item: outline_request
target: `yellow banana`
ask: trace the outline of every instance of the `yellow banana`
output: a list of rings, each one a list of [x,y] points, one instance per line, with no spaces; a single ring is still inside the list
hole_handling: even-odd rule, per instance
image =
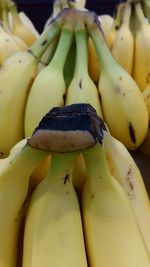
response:
[[[97,83],[99,79],[100,74],[100,70],[98,60],[96,51],[93,43],[91,39],[92,38],[89,38],[88,43],[88,67],[90,76],[95,83]],[[113,20],[113,18],[109,15],[101,15],[98,17],[101,25],[102,30],[104,34],[104,36],[109,48],[111,48],[112,44],[111,39],[110,30]]]
[[[127,2],[125,5],[123,14],[122,21],[118,30],[115,37],[112,48],[112,54],[118,63],[131,75],[132,75],[133,64],[134,48],[134,41],[131,30],[130,29],[130,24],[131,8],[131,4]],[[126,54],[127,50],[128,52],[128,57]]]
[[[7,158],[0,161],[0,218],[1,216],[0,225],[0,267],[15,267],[17,258],[17,247],[18,237],[21,218],[23,205],[25,201],[27,195],[29,183],[30,176],[33,171],[38,163],[42,158],[48,154],[48,152],[33,149],[29,146],[23,144],[23,148],[19,151],[14,153],[13,156],[11,155]],[[7,209],[3,204],[7,202]]]
[[[142,91],[147,88],[148,85],[150,85],[150,53],[149,49],[150,45],[150,25],[148,21],[146,20],[140,3],[135,3],[135,10],[134,8],[136,22],[134,22],[138,24],[138,30],[135,37],[135,53],[134,60],[133,77],[141,90]]]
[[[112,177],[108,169],[103,144],[98,143],[93,147],[83,152],[84,157],[87,169],[87,178],[82,191],[82,204],[81,206],[86,248],[88,261],[90,266],[99,267],[132,267],[134,266],[139,267],[143,266],[147,267],[150,265],[150,261],[134,215],[125,192],[122,187],[114,177]]]
[[[116,34],[121,24],[122,18],[122,17],[124,10],[125,4],[121,2],[121,3],[117,5],[116,10],[116,14],[113,21],[110,31],[111,38],[112,44],[112,46],[115,39]]]
[[[140,230],[146,245],[149,254],[150,256],[150,210],[149,199],[144,183],[141,173],[133,159],[123,144],[114,138],[109,134],[105,132],[104,138],[104,142],[107,159],[109,168],[112,176],[114,176],[123,187],[126,192],[137,221]]]
[[[68,105],[76,103],[88,103],[95,108],[100,117],[102,117],[102,113],[98,94],[98,91],[94,83],[89,76],[88,71],[88,60],[87,39],[87,34],[85,30],[85,28],[83,24],[79,22],[79,26],[77,23],[75,31],[76,41],[77,52],[76,53],[76,62],[74,74],[73,78],[71,82],[67,91],[66,99],[66,103],[64,104]]]
[[[30,46],[37,40],[37,37],[34,33],[33,35],[33,31],[30,30],[28,26],[27,28],[26,26],[22,21],[19,16],[18,13],[16,5],[12,0],[8,6],[9,10],[12,16],[13,22],[13,31],[14,35],[15,35],[24,40],[27,45]]]
[[[101,102],[104,119],[111,133],[114,137],[122,142],[127,148],[132,150],[137,148],[143,141],[146,135],[148,128],[148,114],[146,106],[142,95],[139,88],[136,83],[133,79],[115,60],[111,54],[107,46],[97,23],[93,22],[92,18],[88,18],[87,22],[88,24],[88,31],[92,38],[95,45],[98,56],[101,73],[99,83],[99,90],[101,97]],[[94,19],[97,21],[97,18]]]
[[[71,45],[73,35],[71,27],[66,25],[63,29],[60,38],[56,51],[53,58],[48,66],[43,69],[36,78],[30,91],[27,102],[25,112],[25,137],[30,136],[36,126],[42,118],[52,107],[56,106],[60,106],[64,105],[64,97],[66,90],[65,82],[63,72],[65,61]],[[63,53],[61,52],[63,48]]]

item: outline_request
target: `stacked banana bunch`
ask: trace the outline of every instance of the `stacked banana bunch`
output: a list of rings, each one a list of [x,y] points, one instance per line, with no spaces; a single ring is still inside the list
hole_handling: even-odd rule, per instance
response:
[[[114,26],[114,39],[116,29],[120,19],[120,15],[132,8],[130,3],[120,5],[115,21],[106,15],[100,17],[84,8],[85,2],[68,0],[55,0],[53,7],[53,13],[47,22],[41,35],[29,44],[29,47],[10,56],[2,64],[0,72],[0,153],[1,157],[0,164],[0,267],[45,267],[49,266],[82,267],[86,266],[100,267],[150,267],[150,208],[148,195],[140,172],[128,150],[137,149],[144,141],[148,131],[149,121],[149,114],[147,108],[149,96],[145,94],[145,100],[138,84],[128,71],[117,62],[109,47],[112,46],[110,35],[106,31]],[[14,3],[6,0],[2,4],[2,10],[10,24],[11,32],[15,29],[15,19],[12,14],[19,17]],[[93,57],[98,64],[99,69],[97,82],[91,74]],[[23,33],[23,29],[15,32]]]
[[[8,157],[0,161],[0,243],[0,267],[7,267],[39,267],[44,266],[85,267],[89,266],[116,267],[150,267],[150,207],[148,197],[139,171],[125,146],[110,135],[101,119],[90,104],[74,104],[66,106],[53,108],[44,116],[30,137],[19,142],[12,148]],[[36,172],[49,156],[44,170],[36,176]],[[80,169],[79,160],[82,155],[82,170]]]
[[[104,33],[106,41],[111,51],[113,56],[116,60],[133,78],[139,87],[143,94],[144,99],[147,106],[148,112],[150,115],[150,105],[149,101],[150,93],[150,34],[150,0],[143,0],[139,1],[135,0],[128,0],[127,2],[121,3],[117,6],[116,14],[113,21],[111,22],[110,16],[104,16],[105,20],[102,26],[104,26]],[[94,46],[90,44],[90,50],[89,71],[92,78],[96,83],[99,80],[100,70],[96,53]],[[148,129],[147,135],[140,149],[146,154],[150,156],[150,129]]]
[[[6,60],[8,58],[12,55],[20,51],[24,51],[35,42],[39,35],[34,26],[30,20],[25,14],[24,12],[20,12],[20,14],[17,10],[17,7],[15,3],[9,0],[1,0],[0,3],[0,21],[1,19],[0,28],[0,64],[2,65]]]

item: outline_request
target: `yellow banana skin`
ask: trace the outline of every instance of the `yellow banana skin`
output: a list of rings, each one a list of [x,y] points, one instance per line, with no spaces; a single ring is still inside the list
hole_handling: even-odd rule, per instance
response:
[[[135,10],[137,10],[137,16],[141,17],[141,13],[142,13],[143,17],[140,22],[139,29],[137,32],[135,39],[135,49],[134,62],[133,77],[141,90],[142,91],[148,87],[149,84],[150,86],[150,55],[149,51],[150,43],[150,26],[148,22],[145,18],[143,12],[140,12],[142,10],[141,7],[140,3],[136,4],[135,5]],[[143,22],[142,20],[143,18]]]
[[[123,187],[126,192],[137,221],[140,230],[144,240],[147,249],[150,256],[150,210],[149,199],[144,183],[141,173],[133,159],[123,144],[114,138],[109,134],[105,132],[104,142],[107,159],[108,165],[112,176],[114,176],[117,180]]]
[[[68,154],[63,153],[63,155],[56,154],[52,154],[52,162],[51,167],[46,177],[35,190],[32,196],[27,214],[25,226],[23,258],[23,267],[34,267],[49,266],[49,264],[53,266],[76,267],[87,267],[82,228],[82,225],[79,206],[76,193],[73,187],[72,182],[73,163],[75,159],[75,155]]]
[[[112,54],[118,63],[131,75],[132,75],[133,64],[134,48],[134,39],[132,33],[130,29],[130,23],[131,9],[131,5],[128,3],[126,3],[126,5],[124,9],[124,12],[122,22],[117,32],[113,43],[112,50]],[[128,51],[128,56],[126,55],[126,51]]]
[[[33,149],[26,145],[20,150],[21,146],[23,146],[24,140],[17,153],[17,151],[12,155],[7,158],[0,161],[0,218],[1,216],[0,225],[0,267],[15,267],[17,258],[18,237],[21,218],[23,206],[27,195],[30,177],[31,174],[40,160],[49,153],[34,149]],[[4,209],[4,203],[7,203],[7,207]]]
[[[1,92],[0,103],[1,107],[0,124],[0,156],[7,156],[10,150],[16,143],[24,138],[24,128],[23,124],[24,116],[24,110],[29,90],[34,79],[36,74],[37,63],[33,56],[28,52],[18,52],[18,53],[10,57],[5,63],[2,67],[0,71],[0,88]]]
[[[115,178],[111,176],[108,169],[105,156],[104,157],[103,145],[97,143],[97,147],[94,147],[85,152],[84,151],[84,156],[87,168],[87,179],[83,188],[82,197],[82,210],[83,224],[85,236],[85,240],[89,265],[95,267],[121,267],[133,267],[149,266],[150,264],[149,258],[142,238],[138,228],[137,223],[126,194],[122,187]]]

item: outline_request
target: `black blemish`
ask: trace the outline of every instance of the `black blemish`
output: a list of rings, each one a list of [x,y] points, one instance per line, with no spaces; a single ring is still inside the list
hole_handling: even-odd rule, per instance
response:
[[[21,60],[17,61],[20,63],[23,61]]]
[[[122,77],[119,77],[120,82],[122,79]]]
[[[4,152],[0,152],[0,155],[3,156],[4,156]]]
[[[131,139],[134,144],[136,144],[136,140],[135,133],[132,123],[130,123],[129,126],[129,132]]]
[[[123,93],[123,96],[126,96],[126,93]]]
[[[80,79],[79,84],[80,89],[82,89],[82,79]]]
[[[91,196],[92,200],[94,198],[94,194],[92,194]]]
[[[99,178],[98,176],[98,179],[102,179],[101,175]]]
[[[42,46],[46,45],[46,44],[48,40],[47,39],[45,40],[41,43]]]
[[[115,30],[118,30],[119,28],[119,26],[117,24],[115,27]]]
[[[69,182],[69,174],[66,174],[64,178],[63,177],[64,183],[65,185],[68,180]]]

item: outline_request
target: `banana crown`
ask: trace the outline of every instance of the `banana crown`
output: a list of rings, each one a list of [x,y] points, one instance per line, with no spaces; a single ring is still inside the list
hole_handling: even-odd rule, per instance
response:
[[[73,105],[62,107],[57,107],[50,110],[43,118],[38,126],[33,133],[32,137],[28,140],[28,144],[33,147],[37,148],[59,152],[64,152],[75,151],[88,148],[94,145],[98,141],[102,144],[103,134],[103,130],[106,130],[104,124],[97,114],[93,107],[89,104],[73,104]]]

